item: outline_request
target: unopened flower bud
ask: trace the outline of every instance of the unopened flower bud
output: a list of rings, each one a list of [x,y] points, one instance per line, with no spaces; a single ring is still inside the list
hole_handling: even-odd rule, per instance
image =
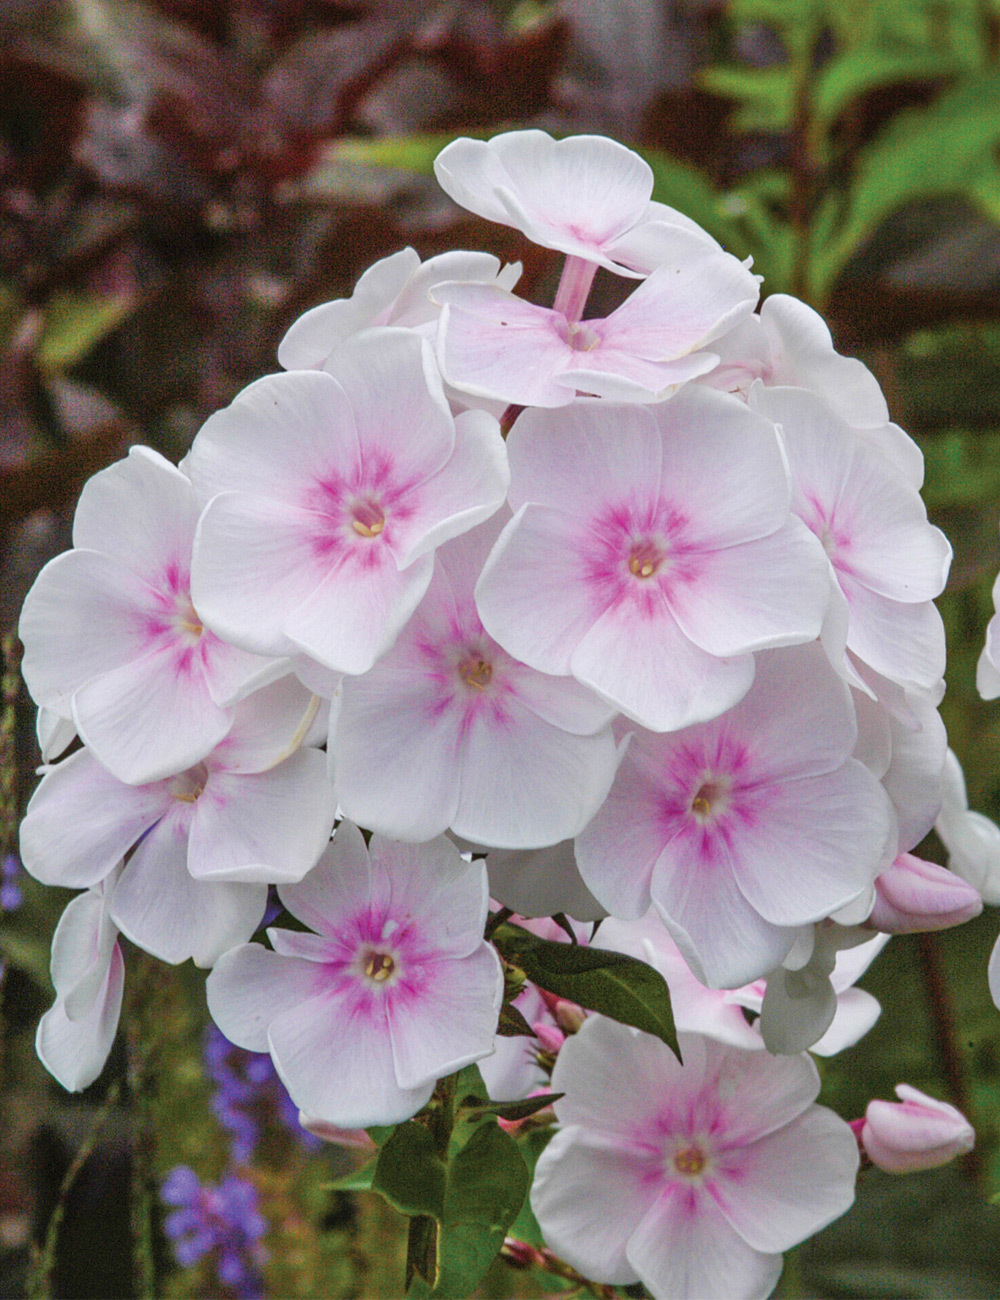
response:
[[[500,1252],[509,1266],[519,1269],[527,1269],[538,1263],[543,1262],[538,1251],[528,1243],[511,1237],[506,1237]]]
[[[505,962],[503,966],[504,976],[504,1002],[511,1002],[522,992],[526,982],[525,973],[518,967]]]
[[[578,1032],[586,1017],[586,1013],[578,1004],[559,998],[553,1006],[553,1013],[558,1024],[565,1034],[569,1035]]]
[[[983,903],[978,891],[954,872],[904,852],[876,880],[876,900],[867,923],[873,928],[891,934],[897,934],[939,930],[963,923],[981,912]]]
[[[543,1050],[553,1055],[557,1054],[565,1040],[565,1034],[558,1028],[543,1022],[539,1022],[532,1025],[532,1029]]]
[[[955,1107],[931,1097],[906,1084],[896,1086],[899,1103],[873,1100],[867,1108],[861,1139],[865,1151],[873,1163],[886,1173],[905,1173],[938,1167],[971,1150],[975,1139],[974,1129]]]
[[[346,1148],[362,1151],[367,1153],[376,1151],[376,1145],[364,1129],[344,1129],[318,1118],[312,1117],[299,1111],[299,1123],[304,1129],[326,1142]]]

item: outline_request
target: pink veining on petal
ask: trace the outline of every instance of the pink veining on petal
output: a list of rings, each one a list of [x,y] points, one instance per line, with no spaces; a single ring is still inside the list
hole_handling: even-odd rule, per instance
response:
[[[839,573],[855,574],[848,555],[852,545],[852,536],[846,528],[835,507],[824,502],[818,493],[807,489],[803,491],[800,506],[800,516],[813,533],[819,538],[834,568]]]

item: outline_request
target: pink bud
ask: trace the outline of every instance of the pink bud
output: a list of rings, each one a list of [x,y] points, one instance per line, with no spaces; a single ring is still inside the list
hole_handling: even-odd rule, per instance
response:
[[[558,1052],[565,1040],[565,1036],[561,1030],[542,1021],[531,1025],[536,1037],[544,1050],[554,1055]]]
[[[554,1017],[562,1030],[567,1034],[572,1034],[578,1031],[586,1018],[586,1012],[576,1003],[560,998],[555,1003],[553,1010]]]
[[[963,923],[981,912],[983,904],[978,891],[953,872],[908,853],[903,853],[876,880],[876,900],[867,924],[875,929],[892,934],[939,930]]]
[[[888,1173],[906,1173],[940,1166],[971,1150],[975,1139],[974,1129],[955,1107],[931,1097],[906,1084],[896,1086],[899,1103],[876,1100],[869,1103],[861,1136],[864,1149],[874,1164]]]
[[[347,1148],[370,1153],[377,1149],[376,1145],[364,1129],[343,1129],[321,1119],[311,1117],[299,1111],[299,1124],[309,1132],[327,1142]]]

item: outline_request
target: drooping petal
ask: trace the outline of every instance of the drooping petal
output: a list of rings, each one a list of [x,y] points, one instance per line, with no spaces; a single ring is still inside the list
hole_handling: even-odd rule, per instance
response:
[[[99,1076],[110,1053],[119,1021],[124,985],[124,966],[119,947],[115,944],[100,988],[89,1011],[73,1021],[68,1018],[64,1001],[58,999],[39,1021],[35,1043],[38,1056],[44,1066],[69,1091],[81,1091]]]

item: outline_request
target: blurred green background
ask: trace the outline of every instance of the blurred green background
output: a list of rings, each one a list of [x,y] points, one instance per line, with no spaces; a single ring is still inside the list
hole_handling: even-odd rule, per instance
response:
[[[657,198],[684,210],[765,276],[764,291],[796,292],[826,314],[839,350],[863,357],[885,387],[893,418],[918,439],[927,457],[926,503],[956,549],[950,585],[941,603],[951,647],[944,715],[976,809],[1000,817],[1000,708],[979,702],[973,682],[1000,560],[1000,11],[997,0],[469,0],[356,0],[2,0],[0,19],[0,614],[5,666],[0,717],[0,855],[16,852],[16,823],[34,784],[33,712],[17,676],[16,611],[40,566],[69,543],[73,503],[84,479],[142,441],[178,459],[205,418],[253,378],[276,367],[274,348],[291,319],[320,300],[347,295],[368,263],[410,243],[424,256],[452,247],[480,248],[525,261],[524,293],[548,302],[559,258],[455,209],[433,184],[429,161],[448,138],[520,125],[609,134],[640,150],[655,169]],[[3,978],[0,1117],[0,1296],[224,1295],[209,1263],[178,1271],[162,1232],[157,1181],[180,1162],[215,1180],[230,1160],[201,1058],[205,1019],[201,974],[157,965],[129,951],[129,1020],[102,1078],[79,1097],[63,1093],[33,1058],[33,1027],[53,996],[47,973],[50,934],[67,896],[20,875],[0,914]],[[965,1108],[980,1138],[964,1164],[903,1179],[867,1172],[854,1211],[787,1259],[783,1296],[996,1297],[1000,1287],[1000,1016],[986,992],[986,959],[998,926],[991,912],[941,937],[895,939],[862,982],[883,1001],[883,1017],[861,1045],[824,1064],[824,1099],[848,1120],[903,1080]],[[266,1286],[272,1296],[389,1296],[400,1294],[405,1224],[376,1198],[322,1190],[356,1158],[337,1150],[308,1151],[289,1136],[273,1109],[256,1116],[265,1135],[247,1169],[268,1220]],[[537,1295],[573,1286],[497,1262],[482,1295]],[[942,861],[933,839],[917,851]]]

